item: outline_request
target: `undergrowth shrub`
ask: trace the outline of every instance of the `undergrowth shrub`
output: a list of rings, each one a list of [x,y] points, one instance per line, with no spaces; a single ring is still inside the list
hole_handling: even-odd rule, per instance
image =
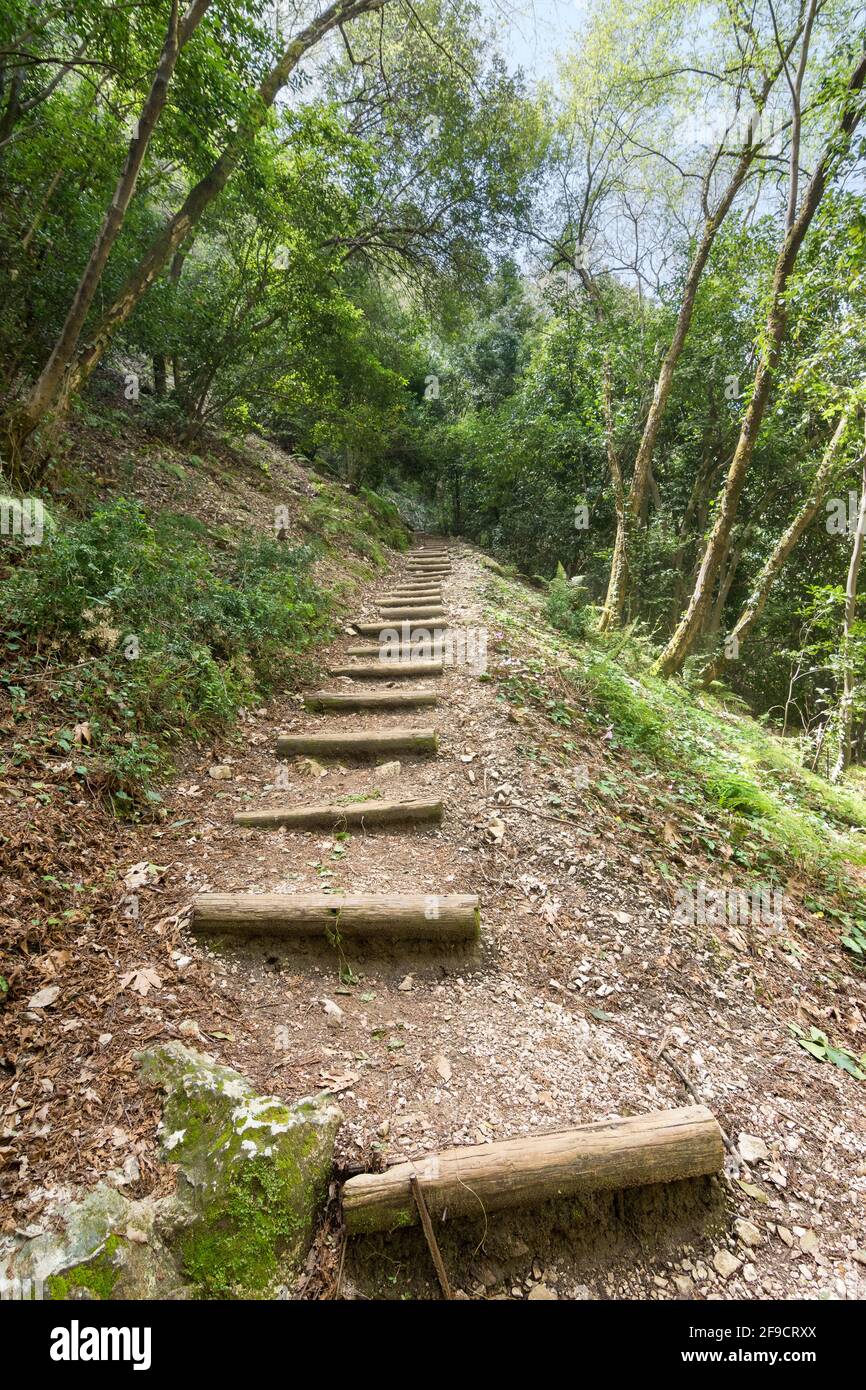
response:
[[[167,747],[183,734],[197,738],[231,724],[240,709],[298,681],[302,654],[327,626],[327,607],[310,576],[311,552],[264,536],[215,556],[203,543],[207,530],[193,519],[168,512],[150,520],[136,503],[121,499],[81,521],[65,523],[0,581],[0,607],[4,616],[3,686],[19,721],[29,714],[35,719],[48,752],[76,750],[88,776],[103,784],[120,809],[131,810],[136,802],[153,795],[147,785],[167,764]],[[75,726],[84,724],[90,740],[73,737]]]
[[[587,593],[583,584],[570,584],[560,564],[555,577],[549,582],[545,609],[547,620],[556,628],[572,638],[578,639],[583,638],[590,626],[592,615],[592,610],[587,601]]]

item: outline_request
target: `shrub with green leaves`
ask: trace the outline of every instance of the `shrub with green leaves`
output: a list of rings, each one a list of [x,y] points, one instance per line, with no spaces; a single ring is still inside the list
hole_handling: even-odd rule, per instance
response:
[[[26,712],[28,676],[47,667],[51,675],[51,725],[87,721],[93,742],[88,755],[109,773],[109,788],[123,805],[131,801],[164,763],[165,748],[183,733],[196,737],[230,724],[241,706],[252,704],[299,678],[301,655],[327,626],[327,605],[310,578],[311,551],[293,548],[268,537],[245,541],[218,559],[202,542],[207,529],[195,518],[169,513],[150,520],[137,504],[122,498],[81,521],[66,523],[0,582],[0,596],[7,632],[3,682],[19,713]],[[62,753],[69,742],[69,731],[52,734]]]
[[[546,616],[551,625],[564,632],[572,638],[579,639],[584,636],[590,625],[592,610],[588,604],[588,596],[583,583],[572,583],[567,578],[561,563],[557,568],[557,573],[548,586],[546,609]]]

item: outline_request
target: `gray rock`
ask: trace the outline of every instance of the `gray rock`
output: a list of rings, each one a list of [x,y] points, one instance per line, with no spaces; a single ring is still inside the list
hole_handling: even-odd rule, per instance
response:
[[[343,1116],[331,1098],[309,1098],[290,1106],[275,1097],[259,1095],[239,1073],[174,1041],[141,1056],[142,1073],[166,1092],[161,1134],[164,1159],[178,1169],[175,1196],[134,1201],[104,1183],[64,1211],[61,1232],[37,1234],[0,1261],[0,1280],[37,1281],[37,1296],[59,1299],[150,1299],[210,1297],[266,1298],[294,1277],[308,1248],[331,1175],[334,1138]]]

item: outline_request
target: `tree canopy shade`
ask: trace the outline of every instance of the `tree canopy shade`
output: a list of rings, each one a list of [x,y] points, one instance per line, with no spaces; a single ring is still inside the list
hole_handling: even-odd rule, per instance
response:
[[[257,0],[150,0],[132,4],[9,2],[0,21],[0,231],[6,313],[0,332],[3,468],[10,488],[33,488],[49,477],[62,424],[119,372],[141,381],[147,426],[192,443],[208,432],[265,432],[339,472],[351,486],[388,485],[439,524],[481,541],[529,575],[575,579],[590,621],[613,643],[625,628],[650,645],[659,673],[729,682],[761,712],[789,710],[793,668],[803,728],[833,730],[844,694],[846,746],[859,747],[861,637],[848,531],[828,531],[826,509],[860,488],[864,396],[864,14],[855,0],[759,0],[747,8],[721,0],[592,0],[546,82],[533,84],[502,55],[495,18],[473,0],[346,0],[273,6]]]

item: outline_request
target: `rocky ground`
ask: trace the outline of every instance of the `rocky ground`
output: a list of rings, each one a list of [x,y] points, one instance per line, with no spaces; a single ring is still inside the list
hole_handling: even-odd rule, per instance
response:
[[[7,1232],[39,1230],[73,1178],[88,1182],[110,1170],[129,1196],[157,1190],[165,1177],[154,1156],[155,1099],[114,1104],[117,1078],[134,1072],[133,1053],[146,1043],[175,1036],[213,1053],[264,1089],[290,1099],[324,1090],[337,1097],[346,1119],[338,1138],[338,1164],[346,1172],[431,1152],[700,1101],[713,1109],[726,1135],[724,1178],[488,1219],[470,1229],[443,1228],[442,1247],[453,1285],[463,1296],[493,1298],[860,1298],[866,1293],[866,1130],[861,1083],[795,1047],[784,1020],[834,1008],[863,1021],[862,980],[823,976],[819,935],[794,957],[772,922],[732,937],[720,952],[705,930],[676,920],[675,875],[659,873],[660,841],[636,816],[615,818],[591,788],[612,761],[603,741],[592,736],[566,750],[556,724],[503,698],[499,679],[524,658],[513,630],[498,625],[482,555],[456,542],[444,599],[454,628],[487,629],[487,670],[454,663],[437,683],[439,708],[372,716],[310,716],[296,698],[247,715],[238,738],[191,760],[168,796],[163,824],[115,833],[112,849],[120,864],[110,934],[85,933],[72,960],[55,961],[58,993],[46,1004],[31,999],[32,1045],[50,1030],[58,1070],[8,1079],[3,1152],[30,1155],[7,1189]],[[321,891],[324,887],[355,892],[479,893],[482,938],[473,952],[349,953],[198,940],[189,933],[189,904],[197,891]],[[416,1232],[340,1245],[333,1212],[298,1291],[312,1297],[439,1296],[426,1248]],[[349,834],[237,828],[235,809],[358,795],[441,796],[447,809],[440,829],[388,829]],[[276,734],[345,721],[353,727],[435,724],[441,736],[438,757],[351,768],[300,760],[279,767],[274,757]],[[65,1173],[51,1160],[65,1149],[88,1160]],[[400,560],[367,594],[366,608],[403,568]],[[338,659],[356,639],[346,633],[327,655]]]

